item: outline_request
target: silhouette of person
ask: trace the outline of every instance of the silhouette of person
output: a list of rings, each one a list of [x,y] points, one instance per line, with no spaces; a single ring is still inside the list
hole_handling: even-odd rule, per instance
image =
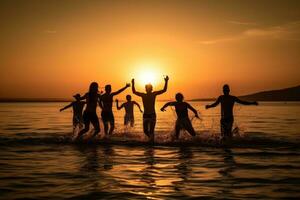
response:
[[[78,124],[79,128],[82,128],[83,124],[83,114],[82,114],[85,103],[85,102],[80,100],[80,94],[77,94],[72,97],[74,97],[76,101],[71,102],[71,103],[64,107],[60,109],[60,112],[71,107],[72,107],[73,111],[73,131],[77,126]]]
[[[183,129],[184,129],[189,132],[188,133],[194,137],[196,134],[188,115],[188,110],[191,110],[195,115],[195,117],[199,118],[196,108],[195,110],[191,105],[186,102],[182,101],[184,100],[184,96],[180,93],[178,93],[175,95],[176,101],[166,103],[161,109],[161,111],[165,111],[165,109],[169,106],[174,106],[177,115],[176,126],[175,124],[176,139],[179,139],[180,130]]]
[[[104,126],[105,136],[111,135],[113,133],[114,127],[114,116],[112,110],[113,98],[114,96],[119,94],[129,87],[130,87],[130,84],[126,84],[126,86],[115,92],[111,92],[111,85],[106,85],[105,88],[105,92],[101,97],[99,104],[102,109],[101,115]],[[110,128],[109,126],[110,124]]]
[[[124,103],[120,106],[119,107],[119,102],[117,98],[116,102],[116,106],[118,110],[125,108],[124,124],[125,126],[129,124],[130,122],[130,126],[133,127],[134,125],[134,105],[136,105],[139,109],[142,114],[143,112],[140,106],[137,102],[133,101],[131,101],[131,95],[126,95],[126,100],[128,101]]]
[[[206,105],[206,109],[208,109],[216,106],[221,103],[221,118],[220,122],[221,126],[221,134],[222,138],[226,139],[227,138],[232,138],[232,127],[234,119],[233,112],[233,107],[235,102],[240,104],[247,105],[257,105],[259,104],[255,101],[253,102],[249,102],[241,100],[238,97],[229,95],[230,89],[229,85],[225,84],[223,87],[223,91],[224,95],[219,96],[215,103],[214,103],[210,105]]]
[[[83,118],[85,127],[79,133],[77,138],[81,138],[83,134],[84,134],[89,131],[90,124],[91,122],[94,128],[94,132],[93,137],[97,135],[100,131],[100,129],[99,120],[96,112],[97,104],[101,97],[101,96],[98,92],[98,83],[94,82],[93,81],[90,85],[89,90],[90,91],[80,98],[81,100],[85,99],[86,101],[86,107],[83,114]]]
[[[148,136],[151,142],[154,142],[154,131],[156,123],[156,119],[155,104],[156,96],[164,93],[167,91],[167,87],[169,79],[168,75],[163,79],[165,80],[165,84],[163,90],[157,91],[152,92],[153,88],[151,84],[149,84],[145,85],[145,87],[146,93],[137,92],[135,88],[135,81],[136,80],[132,79],[132,92],[136,95],[141,97],[143,102],[144,111],[143,118],[143,129],[144,133]]]

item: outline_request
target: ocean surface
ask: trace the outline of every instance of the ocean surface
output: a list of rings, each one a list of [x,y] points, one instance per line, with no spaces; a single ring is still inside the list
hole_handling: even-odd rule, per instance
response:
[[[136,123],[134,128],[123,127],[124,110],[115,111],[116,125],[115,134],[108,140],[103,139],[103,127],[99,138],[90,141],[87,134],[85,141],[78,143],[72,141],[72,110],[58,111],[67,103],[0,103],[0,199],[6,200],[13,199],[146,199],[300,199],[300,102],[268,102],[262,103],[258,106],[235,106],[235,137],[233,141],[226,143],[221,142],[219,136],[219,119],[220,107],[208,110],[203,109],[206,102],[191,102],[201,115],[201,120],[197,119],[190,115],[193,124],[197,132],[197,137],[193,139],[183,131],[180,137],[180,141],[173,142],[172,137],[176,116],[173,109],[168,108],[167,112],[159,112],[163,102],[157,102],[157,111],[156,144],[150,146],[142,132],[141,114],[135,108],[135,115]]]

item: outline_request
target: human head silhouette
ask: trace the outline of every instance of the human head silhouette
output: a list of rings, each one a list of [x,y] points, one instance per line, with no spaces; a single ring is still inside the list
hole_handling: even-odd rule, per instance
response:
[[[105,92],[109,94],[111,93],[111,85],[106,85],[105,88]]]
[[[153,89],[153,87],[150,83],[145,85],[145,89],[147,93],[151,93]]]
[[[176,101],[178,102],[182,102],[184,98],[184,97],[181,93],[177,93],[175,96]]]
[[[80,97],[80,93],[79,95],[78,93],[73,96],[77,101],[79,101],[81,96]]]
[[[229,95],[230,92],[230,88],[228,84],[225,84],[223,87],[223,91],[224,95]]]
[[[126,99],[127,101],[131,101],[131,95],[126,95]]]
[[[92,82],[90,85],[89,89],[89,93],[98,93],[98,83],[96,82]]]

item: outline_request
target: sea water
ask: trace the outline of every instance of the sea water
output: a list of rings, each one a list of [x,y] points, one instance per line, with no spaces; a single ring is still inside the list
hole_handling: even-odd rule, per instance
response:
[[[72,113],[70,109],[59,113],[60,108],[67,104],[63,103],[0,103],[0,199],[180,199],[243,199],[252,198],[259,199],[300,198],[300,102],[268,102],[262,103],[258,106],[236,106],[234,110],[235,114],[235,137],[232,142],[226,143],[220,142],[219,119],[220,108],[205,110],[204,105],[208,102],[190,102],[200,113],[201,120],[197,119],[190,113],[191,119],[197,133],[197,137],[192,139],[190,135],[183,131],[180,136],[180,140],[174,142],[172,138],[176,116],[175,111],[169,107],[165,113],[158,110],[165,102],[157,102],[157,120],[155,137],[156,141],[154,145],[147,144],[147,139],[142,132],[142,114],[135,108],[135,128],[123,127],[124,110],[118,111],[114,110],[116,123],[116,130],[111,139],[103,139],[103,125],[100,135],[93,140],[89,140],[89,133],[84,141],[79,143],[72,141]]]

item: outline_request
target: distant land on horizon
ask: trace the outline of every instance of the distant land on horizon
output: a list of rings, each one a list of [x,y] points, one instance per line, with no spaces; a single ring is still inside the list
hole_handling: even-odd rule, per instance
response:
[[[257,101],[300,101],[300,85],[297,86],[283,89],[282,89],[266,91],[259,92],[251,94],[239,96],[239,98],[244,99],[242,100]],[[0,98],[0,102],[30,102],[67,102],[74,101],[70,98]],[[188,101],[211,101],[217,99],[215,98],[199,98],[195,99],[191,99]],[[163,101],[167,101],[165,100],[160,100]]]
[[[300,85],[297,86],[288,88],[286,88],[277,90],[265,91],[247,95],[240,96],[241,100],[242,99],[253,101],[300,101]]]
[[[33,102],[67,102],[74,101],[70,98],[0,98],[0,102],[4,103],[7,102],[5,103],[13,102],[11,103],[26,102],[30,103]]]

